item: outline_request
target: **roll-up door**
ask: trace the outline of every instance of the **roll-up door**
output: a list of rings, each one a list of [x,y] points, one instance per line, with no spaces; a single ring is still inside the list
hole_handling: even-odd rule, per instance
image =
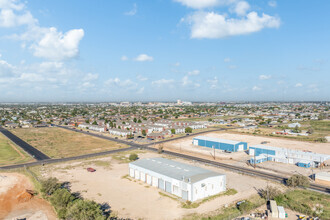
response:
[[[165,191],[169,193],[172,193],[172,186],[171,182],[169,182],[165,181]]]
[[[164,181],[165,180],[159,179],[158,180],[158,188],[163,189],[161,190],[165,190]]]

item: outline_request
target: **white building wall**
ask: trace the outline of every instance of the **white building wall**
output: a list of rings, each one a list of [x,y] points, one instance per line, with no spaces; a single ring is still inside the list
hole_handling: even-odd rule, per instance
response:
[[[212,177],[207,178],[193,184],[193,185],[189,183],[170,178],[171,177],[165,176],[160,174],[137,166],[133,164],[129,164],[129,168],[130,176],[132,172],[133,173],[139,176],[134,176],[134,178],[145,182],[149,175],[151,179],[151,183],[147,183],[153,186],[158,187],[158,180],[160,179],[164,180],[164,184],[163,188],[165,188],[165,181],[170,182],[172,186],[171,190],[173,194],[179,197],[182,197],[182,190],[183,190],[188,192],[188,201],[195,201],[199,199],[202,199],[209,196],[217,194],[226,190],[226,177],[227,176],[223,175]],[[207,188],[202,187],[203,182]],[[197,194],[196,192],[197,189]]]
[[[220,176],[211,177],[207,178],[193,184],[192,189],[192,201],[195,201],[210,196],[217,194],[226,190],[226,176],[224,175]]]

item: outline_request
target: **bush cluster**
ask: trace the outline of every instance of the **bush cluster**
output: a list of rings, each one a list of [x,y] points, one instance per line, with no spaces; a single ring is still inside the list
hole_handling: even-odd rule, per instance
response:
[[[104,213],[100,205],[93,201],[87,200],[80,198],[72,193],[66,188],[65,189],[64,184],[59,183],[56,178],[50,178],[45,180],[41,181],[41,191],[46,199],[49,200],[55,209],[59,218],[61,219],[74,220],[104,220],[108,218]]]

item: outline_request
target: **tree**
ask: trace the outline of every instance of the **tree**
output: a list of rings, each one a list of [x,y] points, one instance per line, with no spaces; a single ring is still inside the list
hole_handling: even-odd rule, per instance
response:
[[[208,121],[211,122],[212,122],[212,118],[209,118]]]
[[[145,136],[146,136],[146,130],[142,130],[142,135]]]
[[[140,120],[139,118],[138,123],[142,123],[141,118]]]
[[[175,134],[175,129],[173,129],[175,128],[171,129],[171,134]]]
[[[163,151],[163,145],[161,143],[158,147],[158,150],[157,150],[160,155]]]
[[[130,161],[134,161],[138,159],[138,155],[134,153],[133,153],[129,155],[129,159]]]
[[[41,192],[45,193],[47,195],[52,195],[56,190],[60,188],[61,185],[62,184],[58,183],[58,179],[54,177],[50,177],[52,178],[49,178],[45,180],[41,181]]]
[[[300,133],[301,131],[299,127],[298,126],[297,124],[293,130],[294,133]]]
[[[294,174],[296,175],[291,176],[286,182],[288,186],[295,187],[303,187],[305,188],[309,186],[310,184],[310,183],[307,177],[299,174]]]
[[[252,209],[253,208],[253,204],[249,201],[248,200],[246,201],[241,203],[238,207],[239,210],[243,213],[244,213]]]
[[[50,200],[52,204],[55,208],[60,219],[65,219],[67,210],[67,207],[75,198],[67,189],[63,188],[59,189],[57,189],[53,194]]]
[[[312,134],[314,133],[314,129],[313,128],[309,128],[307,132],[307,133]]]
[[[187,127],[186,129],[185,127],[185,133],[192,133],[192,128],[191,127]]]
[[[267,200],[271,200],[275,199],[275,197],[279,196],[281,193],[281,191],[276,188],[271,186],[267,186],[265,189],[261,189],[259,193],[261,197]]]
[[[135,124],[137,122],[137,118],[134,118],[133,121]]]
[[[91,124],[96,125],[97,125],[99,124],[95,121]]]
[[[87,120],[86,118],[85,123],[89,124],[90,122],[88,118]]]
[[[75,220],[101,220],[105,219],[103,215],[102,214],[101,206],[95,202],[94,201],[77,199],[72,204],[68,209],[67,212],[66,219]]]

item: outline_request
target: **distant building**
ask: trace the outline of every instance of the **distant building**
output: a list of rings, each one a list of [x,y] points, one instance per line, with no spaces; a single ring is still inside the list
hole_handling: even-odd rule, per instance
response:
[[[292,128],[299,127],[300,129],[301,125],[300,123],[292,123],[287,126],[290,128]]]
[[[213,148],[221,150],[224,150],[232,152],[242,151],[247,150],[247,142],[236,141],[230,140],[221,139],[217,138],[203,136],[199,136],[194,138],[193,139],[193,145],[201,146],[206,147]]]
[[[133,178],[143,181],[150,185],[175,195],[185,200],[194,201],[208,197],[217,194],[226,190],[226,177],[225,175],[201,168],[163,158],[149,158],[145,159],[142,159],[129,163],[129,175]]]
[[[255,163],[260,163],[266,161],[272,161],[285,163],[294,164],[298,166],[307,168],[312,167],[318,167],[324,165],[325,161],[330,160],[330,155],[324,154],[320,154],[316,153],[290,149],[263,145],[255,145],[249,147],[249,155],[254,156],[250,159],[250,163],[254,164]]]

